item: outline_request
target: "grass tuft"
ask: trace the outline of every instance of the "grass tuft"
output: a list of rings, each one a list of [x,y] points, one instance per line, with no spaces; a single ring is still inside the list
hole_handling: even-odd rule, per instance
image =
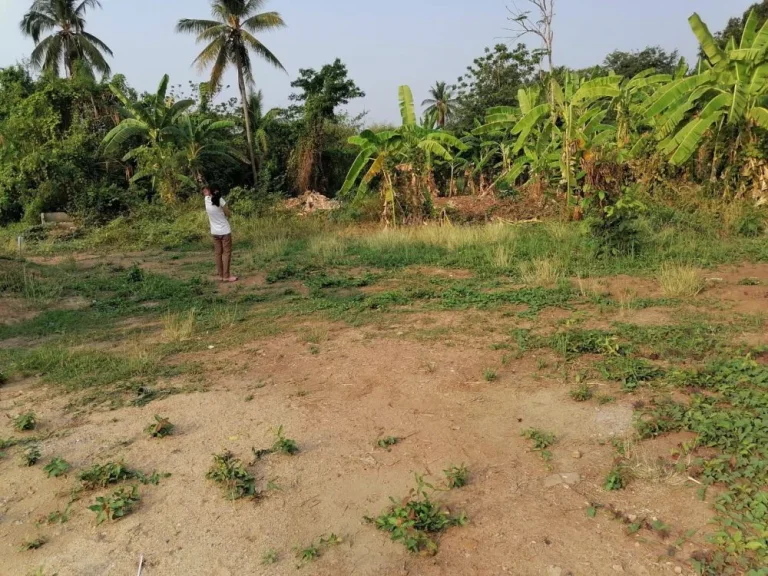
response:
[[[661,267],[657,275],[657,279],[664,295],[671,298],[691,298],[696,296],[702,292],[704,288],[704,283],[699,270],[690,266],[684,265],[664,263]]]

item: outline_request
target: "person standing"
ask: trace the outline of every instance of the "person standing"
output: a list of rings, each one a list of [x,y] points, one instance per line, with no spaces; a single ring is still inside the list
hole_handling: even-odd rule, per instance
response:
[[[226,202],[217,188],[212,191],[209,187],[205,187],[203,191],[205,202],[205,206],[208,217],[215,250],[216,272],[221,281],[230,283],[239,281],[237,277],[231,275],[230,269],[232,246],[232,233],[229,218],[231,214]]]

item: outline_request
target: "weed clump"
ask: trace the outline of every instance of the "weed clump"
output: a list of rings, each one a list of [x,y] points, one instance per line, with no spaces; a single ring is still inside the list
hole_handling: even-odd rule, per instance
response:
[[[93,511],[96,515],[97,526],[108,520],[111,521],[117,520],[129,514],[134,510],[140,499],[138,491],[138,487],[134,485],[129,490],[124,487],[119,489],[109,496],[101,497],[96,498],[96,504],[89,506],[89,510]]]
[[[271,448],[258,450],[253,447],[253,452],[256,460],[261,460],[264,456],[275,453],[280,453],[288,455],[296,455],[300,450],[296,441],[285,436],[284,429],[281,424],[275,432],[275,442]]]
[[[386,437],[379,439],[376,444],[379,448],[388,449],[398,444],[402,441],[402,438],[393,436],[386,436]]]
[[[172,434],[175,427],[170,421],[169,419],[156,415],[154,417],[155,421],[145,428],[145,432],[152,438],[163,438]]]
[[[30,467],[35,465],[40,460],[41,456],[41,452],[39,447],[37,444],[33,444],[24,451],[22,455],[22,462],[24,466]]]
[[[46,465],[43,469],[46,474],[47,474],[48,478],[55,477],[57,478],[66,474],[71,468],[70,464],[63,459],[59,457],[54,457],[49,464]]]
[[[608,474],[605,479],[603,486],[606,491],[617,491],[626,488],[629,479],[627,470],[621,465],[617,463]]]
[[[493,382],[497,380],[498,378],[498,374],[495,370],[488,368],[486,368],[483,373],[483,377],[486,382]]]
[[[34,412],[30,411],[19,415],[14,419],[13,424],[15,430],[21,432],[34,430],[37,424],[37,420],[36,416]]]
[[[592,388],[586,383],[583,383],[578,386],[570,391],[570,395],[573,400],[577,402],[584,402],[588,401],[593,398],[594,393]]]
[[[443,471],[446,478],[447,484],[450,489],[456,489],[461,488],[467,485],[469,481],[469,469],[464,465],[459,466],[453,466]]]
[[[548,461],[552,459],[552,453],[548,450],[556,441],[556,437],[554,434],[532,428],[522,431],[521,435],[532,442],[534,452],[539,452],[542,458]]]
[[[231,451],[226,452],[213,456],[213,463],[206,476],[209,479],[214,481],[222,486],[228,499],[235,500],[247,497],[258,497],[255,478],[245,467],[241,460],[237,459]]]
[[[375,519],[371,518],[365,519],[375,524],[376,528],[389,533],[392,540],[402,542],[408,551],[415,553],[422,553],[433,555],[437,553],[438,547],[435,537],[452,526],[464,526],[469,521],[464,514],[454,515],[431,500],[427,490],[434,490],[434,487],[424,481],[423,477],[416,474],[417,487],[411,490],[410,495],[401,501],[391,498],[392,506]]]
[[[698,269],[689,266],[664,263],[661,267],[657,275],[657,279],[665,296],[672,298],[691,298],[696,296],[704,290],[704,283]]]
[[[132,479],[136,477],[136,473],[130,469],[122,462],[108,462],[101,465],[95,465],[81,472],[78,476],[78,480],[82,483],[83,487],[89,490],[94,490],[98,488],[103,488],[111,484],[115,484],[127,480]]]
[[[650,382],[664,376],[664,371],[646,360],[632,357],[617,356],[600,362],[596,366],[604,378],[611,381],[621,382],[622,390],[626,392],[631,392],[637,389],[641,383]]]

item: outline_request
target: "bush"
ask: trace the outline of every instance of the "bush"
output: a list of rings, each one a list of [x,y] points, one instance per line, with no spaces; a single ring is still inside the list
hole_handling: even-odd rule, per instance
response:
[[[640,214],[645,211],[646,206],[626,192],[614,202],[602,206],[588,222],[589,228],[594,240],[596,253],[600,256],[615,256],[636,253],[641,243],[638,222]],[[600,193],[601,199],[606,197]]]
[[[281,198],[281,194],[258,191],[249,187],[233,187],[226,196],[226,200],[235,214],[246,216],[262,216],[274,210]]]
[[[748,211],[738,219],[734,225],[734,232],[740,236],[753,238],[758,237],[765,233],[766,227],[765,220],[762,214],[754,210],[752,211]]]

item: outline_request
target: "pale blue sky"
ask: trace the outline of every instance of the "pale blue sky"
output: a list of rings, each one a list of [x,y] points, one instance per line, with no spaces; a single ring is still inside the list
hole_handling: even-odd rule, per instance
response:
[[[398,119],[397,85],[410,84],[419,102],[436,79],[453,82],[485,47],[504,40],[506,20],[505,0],[387,0],[379,3],[362,0],[271,0],[265,9],[280,11],[289,28],[263,36],[262,41],[281,59],[289,75],[257,63],[255,70],[258,86],[264,90],[267,106],[286,105],[290,86],[299,68],[317,68],[339,56],[368,97],[350,104],[351,112],[369,111],[368,122]],[[632,50],[655,44],[679,51],[693,60],[698,45],[686,22],[689,15],[696,10],[713,31],[722,29],[729,17],[741,14],[755,0],[557,0],[555,63],[579,68],[598,63],[613,49]],[[172,84],[205,80],[190,64],[199,51],[192,37],[174,34],[174,25],[180,17],[207,18],[210,13],[208,0],[102,0],[105,9],[88,14],[88,29],[112,47],[116,57],[110,62],[114,71],[125,74],[132,85],[141,90],[154,88],[163,74],[170,73]],[[21,36],[17,25],[32,0],[0,0],[0,67],[16,63],[33,50],[32,40]]]

